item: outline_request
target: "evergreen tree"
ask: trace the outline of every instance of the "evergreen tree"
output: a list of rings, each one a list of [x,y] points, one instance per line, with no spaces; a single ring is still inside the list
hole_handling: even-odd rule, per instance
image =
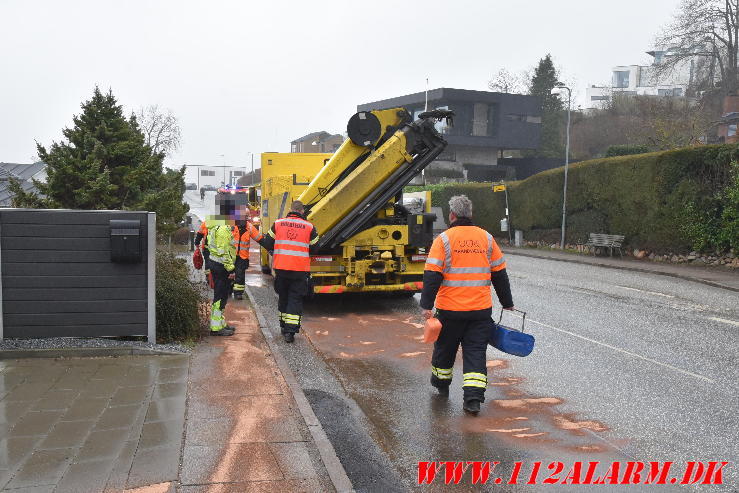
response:
[[[542,103],[542,119],[540,148],[534,152],[536,156],[553,158],[564,157],[564,148],[562,135],[563,117],[562,113],[564,106],[559,96],[551,94],[552,89],[557,85],[558,75],[549,53],[538,63],[531,80],[530,89],[530,94],[539,97]]]
[[[37,144],[39,158],[46,163],[47,183],[33,182],[41,194],[24,192],[17,183],[11,184],[11,190],[14,194],[13,205],[17,207],[117,210],[144,210],[157,212],[157,225],[161,234],[173,231],[189,209],[182,201],[184,190],[184,168],[179,171],[163,170],[164,153],[153,152],[146,143],[135,116],[126,119],[111,90],[105,95],[96,87],[92,98],[81,105],[83,113],[73,117],[73,127],[62,130],[67,142],[53,142],[48,152],[44,146]]]

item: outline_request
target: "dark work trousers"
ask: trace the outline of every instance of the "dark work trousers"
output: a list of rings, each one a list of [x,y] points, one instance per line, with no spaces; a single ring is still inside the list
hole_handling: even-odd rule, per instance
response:
[[[459,345],[462,344],[463,370],[463,391],[465,401],[472,399],[484,400],[484,395],[487,384],[486,351],[488,343],[491,320],[489,318],[481,320],[447,319],[440,318],[442,329],[438,339],[435,343],[432,359],[432,381],[435,386],[441,387],[450,385],[452,380],[452,371]]]
[[[278,296],[278,307],[280,318],[280,324],[283,334],[288,333],[295,333],[299,332],[303,308],[303,299],[307,293],[308,283],[306,277],[296,278],[281,276],[278,272],[274,281],[274,288]]]
[[[229,273],[221,263],[213,261],[209,261],[208,264],[209,264],[214,283],[213,307],[223,313],[225,309],[231,290],[231,281],[228,279]],[[225,319],[224,317],[223,325],[225,326]]]
[[[233,291],[236,294],[243,294],[245,287],[245,272],[249,265],[248,259],[244,259],[240,257],[237,257],[235,263]]]

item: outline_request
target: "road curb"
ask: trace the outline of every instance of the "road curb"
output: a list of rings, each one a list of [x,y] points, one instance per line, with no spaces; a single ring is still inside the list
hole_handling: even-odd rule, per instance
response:
[[[575,258],[565,258],[551,257],[543,255],[539,255],[511,250],[507,250],[505,255],[515,255],[532,258],[573,263],[584,265],[596,266],[618,270],[624,270],[645,273],[661,275],[696,282],[722,289],[739,292],[739,288],[713,281],[696,277],[684,275],[677,273],[668,272],[652,269],[628,266],[619,266],[598,262],[594,262],[586,261]]]
[[[130,346],[123,347],[101,348],[56,348],[46,349],[42,348],[36,349],[16,349],[0,350],[0,360],[32,358],[69,358],[92,357],[110,357],[146,355],[189,355],[189,353],[159,350]]]
[[[353,493],[354,489],[350,480],[323,428],[312,409],[290,366],[280,353],[265,317],[256,301],[256,299],[247,284],[245,290],[257,317],[261,331],[279,368],[295,399],[298,409],[308,428],[319,452],[322,461],[326,469],[330,479],[337,493]]]

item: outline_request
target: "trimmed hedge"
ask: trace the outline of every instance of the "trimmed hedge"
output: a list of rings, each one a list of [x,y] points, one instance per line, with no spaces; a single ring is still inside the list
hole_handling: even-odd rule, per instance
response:
[[[606,150],[605,157],[611,157],[628,155],[641,154],[650,152],[649,146],[644,145],[612,145]]]
[[[680,252],[694,249],[739,249],[739,170],[739,145],[717,145],[685,148],[676,150],[591,160],[571,165],[569,171],[567,207],[567,243],[586,242],[589,233],[624,234],[628,246],[660,251]],[[523,181],[508,183],[508,189],[512,228],[530,232],[559,229],[561,216],[564,168],[557,168],[539,173]],[[466,194],[474,203],[476,223],[496,236],[501,234],[499,221],[504,217],[505,193],[492,193],[491,184],[469,183],[431,186],[433,206],[441,206],[448,215],[448,201],[453,195]]]

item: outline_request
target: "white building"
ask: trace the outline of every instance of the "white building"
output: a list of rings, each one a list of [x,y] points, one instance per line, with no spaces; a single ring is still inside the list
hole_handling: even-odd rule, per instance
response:
[[[199,189],[204,186],[217,188],[225,184],[235,184],[240,177],[244,176],[247,172],[246,167],[230,166],[187,166],[185,181],[191,186],[195,184],[196,188]]]
[[[698,57],[680,62],[675,68],[660,74],[659,67],[675,54],[668,49],[658,48],[646,53],[653,57],[652,65],[631,65],[617,66],[613,68],[611,84],[607,86],[593,86],[586,88],[586,108],[591,109],[601,108],[603,104],[611,98],[612,94],[618,93],[630,95],[685,97],[688,89],[692,85]]]

